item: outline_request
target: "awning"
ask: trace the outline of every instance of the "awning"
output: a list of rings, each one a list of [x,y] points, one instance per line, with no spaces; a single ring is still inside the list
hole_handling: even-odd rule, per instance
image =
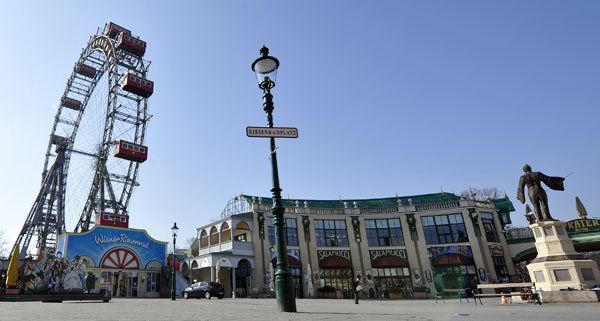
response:
[[[335,268],[348,267],[352,267],[351,261],[338,256],[333,256],[325,258],[319,262],[319,267],[322,268]]]
[[[382,256],[372,261],[372,267],[376,268],[397,267],[408,267],[409,265],[407,260],[397,256]]]
[[[288,266],[297,267],[302,267],[301,262],[298,258],[288,255],[287,254]],[[277,257],[275,257],[270,261],[274,264],[276,264],[277,260]]]
[[[473,261],[468,258],[464,256],[452,253],[448,253],[437,257],[432,261],[433,266],[448,265],[473,265]]]

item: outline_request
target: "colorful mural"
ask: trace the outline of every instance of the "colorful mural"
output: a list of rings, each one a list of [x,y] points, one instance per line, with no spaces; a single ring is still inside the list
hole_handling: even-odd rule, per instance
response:
[[[436,258],[443,255],[448,254],[458,254],[468,258],[473,259],[472,251],[470,246],[464,245],[449,245],[451,246],[429,247],[428,250],[429,257],[432,261]]]
[[[119,271],[139,271],[150,270],[155,271],[166,264],[167,243],[154,240],[143,230],[128,229],[113,227],[97,226],[84,233],[67,233],[58,237],[56,252],[45,252],[40,255],[37,260],[25,259],[20,266],[18,286],[26,293],[80,292],[97,292],[97,281],[100,277],[100,271],[110,270]]]
[[[95,279],[93,273],[87,271],[91,262],[80,256],[75,256],[70,260],[62,256],[60,251],[55,254],[46,252],[37,260],[26,259],[21,266],[19,273],[21,277],[19,281],[20,287],[27,293],[66,292],[82,292],[89,290],[89,286],[93,286]]]

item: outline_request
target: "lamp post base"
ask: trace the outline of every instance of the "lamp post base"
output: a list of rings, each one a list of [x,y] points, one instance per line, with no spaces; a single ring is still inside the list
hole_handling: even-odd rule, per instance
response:
[[[292,277],[290,273],[286,271],[276,271],[275,275],[276,293],[278,308],[280,312],[297,312],[294,287]]]

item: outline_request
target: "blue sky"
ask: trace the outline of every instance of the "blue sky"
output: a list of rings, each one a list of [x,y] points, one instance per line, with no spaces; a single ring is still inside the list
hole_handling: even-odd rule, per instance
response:
[[[278,140],[281,183],[284,197],[328,199],[384,197],[448,191],[460,192],[470,187],[496,186],[509,194],[517,210],[512,219],[523,226],[522,207],[514,198],[523,163],[551,175],[563,176],[575,171],[565,182],[566,192],[548,192],[553,216],[567,220],[576,217],[574,197],[579,195],[593,217],[600,211],[599,130],[600,58],[600,4],[592,1],[288,1],[174,1],[125,3],[110,0],[93,7],[79,2],[15,1],[4,4],[0,16],[0,172],[2,213],[0,227],[13,242],[38,191],[43,158],[55,111],[71,69],[91,34],[110,20],[127,27],[149,43],[145,58],[152,61],[149,78],[155,81],[155,92],[149,101],[153,117],[146,135],[151,157],[141,168],[140,187],[135,191],[130,208],[132,227],[147,229],[152,236],[168,241],[173,220],[181,227],[181,237],[191,237],[197,228],[219,214],[230,198],[239,193],[268,196],[271,183],[267,140],[246,138],[245,126],[266,124],[260,94],[249,66],[264,43],[281,62],[275,91],[275,125],[299,127],[299,140]]]

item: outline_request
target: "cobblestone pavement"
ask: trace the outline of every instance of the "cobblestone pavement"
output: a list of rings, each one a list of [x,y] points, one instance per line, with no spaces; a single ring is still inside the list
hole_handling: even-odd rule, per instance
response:
[[[408,320],[412,321],[455,320],[530,320],[541,321],[564,320],[580,321],[600,319],[600,303],[582,304],[546,304],[542,306],[530,304],[518,304],[500,305],[498,300],[486,299],[483,306],[458,302],[456,299],[448,299],[444,302],[437,303],[432,300],[377,301],[361,301],[359,305],[350,300],[318,299],[303,299],[297,300],[298,313],[280,313],[276,311],[276,302],[272,299],[233,299],[213,300],[197,299],[172,301],[168,299],[113,299],[110,303],[92,302],[71,302],[57,303],[23,302],[16,303],[0,302],[0,320],[162,320],[321,320]]]

